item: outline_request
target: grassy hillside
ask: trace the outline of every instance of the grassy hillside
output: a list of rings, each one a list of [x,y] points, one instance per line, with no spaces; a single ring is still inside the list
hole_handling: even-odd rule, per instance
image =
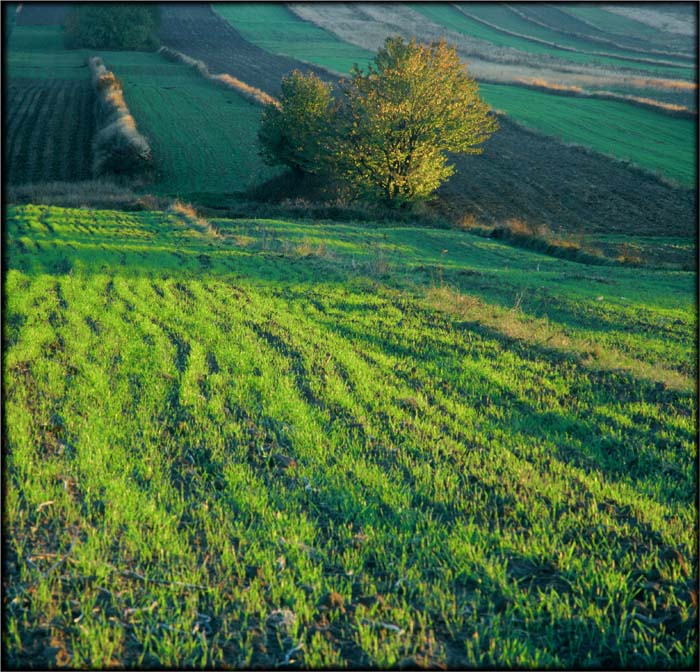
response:
[[[696,173],[696,154],[694,140],[697,120],[672,117],[652,110],[635,107],[623,102],[558,96],[514,86],[481,83],[480,89],[485,99],[496,109],[503,110],[518,122],[564,141],[590,147],[596,151],[629,161],[649,170],[671,178],[686,186],[694,185]]]
[[[256,135],[259,125],[261,108],[236,93],[206,80],[187,66],[167,61],[158,54],[137,52],[103,52],[104,64],[122,80],[125,99],[141,131],[150,141],[158,174],[152,189],[159,193],[188,194],[195,192],[231,192],[242,191],[252,184],[263,181],[277,173],[263,165],[258,153]]]
[[[6,460],[5,654],[11,666],[272,666],[299,661],[305,666],[692,667],[696,646],[695,441],[694,274],[584,265],[558,260],[459,232],[257,220],[197,222],[188,216],[28,207],[8,208],[6,228],[5,384]]]

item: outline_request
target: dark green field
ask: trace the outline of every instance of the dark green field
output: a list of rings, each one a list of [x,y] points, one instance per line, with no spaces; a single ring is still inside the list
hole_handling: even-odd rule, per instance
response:
[[[463,667],[692,667],[696,646],[695,439],[694,274],[686,272],[585,265],[559,260],[455,231],[260,220],[193,222],[180,216],[26,206],[8,210],[4,377],[8,434],[6,472],[5,650],[10,666],[263,666],[300,662],[308,667],[421,665]]]

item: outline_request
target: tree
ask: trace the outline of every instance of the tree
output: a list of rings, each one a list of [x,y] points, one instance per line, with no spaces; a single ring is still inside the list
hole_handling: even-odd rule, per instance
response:
[[[341,97],[335,116],[332,157],[333,169],[348,181],[359,195],[380,200],[394,207],[425,198],[453,173],[454,167],[448,163],[447,153],[481,153],[480,145],[498,128],[496,119],[489,114],[489,107],[479,96],[477,83],[469,76],[455,49],[442,40],[428,45],[419,44],[413,39],[407,43],[400,37],[389,37],[365,74],[355,66],[348,81],[341,81]]]
[[[262,156],[268,165],[286,165],[298,174],[320,172],[326,155],[326,139],[330,122],[331,96],[331,86],[312,73],[307,75],[295,70],[283,79],[281,86],[282,90],[278,105],[270,104],[265,106],[258,135]]]
[[[155,49],[158,43],[155,35],[159,22],[159,10],[156,4],[131,2],[125,3],[107,3],[76,3],[66,19],[65,28],[66,44],[72,48],[80,48],[126,50]]]

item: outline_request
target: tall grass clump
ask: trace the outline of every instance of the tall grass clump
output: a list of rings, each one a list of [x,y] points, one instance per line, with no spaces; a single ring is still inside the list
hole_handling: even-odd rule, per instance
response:
[[[148,140],[140,133],[124,99],[122,85],[115,75],[106,68],[101,58],[93,57],[88,60],[92,76],[92,83],[97,95],[99,106],[98,130],[94,142],[93,174],[98,177],[108,174],[121,175],[132,175],[146,172],[152,164],[152,152]]]
[[[208,234],[213,237],[220,238],[220,234],[217,228],[204,218],[200,217],[195,208],[191,203],[186,203],[178,199],[176,199],[171,202],[166,211],[169,214],[173,215],[186,225],[192,226],[197,228],[201,231]]]
[[[161,47],[158,52],[165,58],[171,61],[181,63],[189,66],[194,69],[204,78],[222,85],[228,88],[233,89],[247,99],[257,104],[279,106],[278,101],[273,97],[263,91],[244,82],[233,76],[225,73],[217,74],[212,74],[205,63],[201,60],[195,59],[181,52],[165,47]]]

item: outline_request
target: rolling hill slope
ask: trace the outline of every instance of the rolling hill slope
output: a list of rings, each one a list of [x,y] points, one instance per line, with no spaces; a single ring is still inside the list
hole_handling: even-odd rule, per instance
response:
[[[198,222],[157,212],[131,213],[28,206],[8,209],[3,371],[7,441],[5,520],[6,654],[11,665],[272,667],[293,660],[305,666],[598,667],[690,667],[697,652],[693,595],[696,562],[693,528],[696,400],[694,274],[570,263],[453,231],[256,220]]]

